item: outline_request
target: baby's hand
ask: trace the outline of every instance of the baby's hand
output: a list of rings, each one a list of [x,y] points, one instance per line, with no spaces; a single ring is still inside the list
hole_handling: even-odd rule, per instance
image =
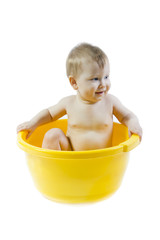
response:
[[[17,133],[23,130],[27,130],[28,132],[27,138],[32,134],[36,127],[31,121],[27,121],[29,122],[25,122],[19,125],[18,125],[17,129]]]
[[[134,120],[136,121],[133,120],[129,122],[131,123],[128,124],[128,128],[131,133],[131,134],[135,134],[139,135],[140,139],[141,142],[142,138],[142,130],[141,126],[140,126],[138,121]]]

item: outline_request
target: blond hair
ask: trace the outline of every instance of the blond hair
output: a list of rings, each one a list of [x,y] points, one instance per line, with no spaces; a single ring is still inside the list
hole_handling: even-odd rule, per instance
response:
[[[78,76],[81,70],[81,64],[84,58],[91,58],[91,60],[96,61],[100,68],[104,68],[104,66],[106,62],[106,59],[108,62],[108,59],[106,55],[100,48],[87,43],[81,43],[73,48],[70,52],[67,58],[66,63],[66,72],[68,77],[72,75],[73,76],[75,77]]]

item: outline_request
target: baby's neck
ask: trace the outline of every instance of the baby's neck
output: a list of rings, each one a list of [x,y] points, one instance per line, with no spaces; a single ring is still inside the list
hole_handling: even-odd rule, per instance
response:
[[[77,92],[76,98],[77,102],[88,105],[92,105],[97,103],[99,102],[88,101],[90,100],[84,99],[84,98],[80,96],[79,92]]]

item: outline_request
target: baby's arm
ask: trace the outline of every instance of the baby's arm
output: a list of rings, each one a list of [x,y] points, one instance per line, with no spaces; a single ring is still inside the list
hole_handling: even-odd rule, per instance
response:
[[[66,114],[66,106],[67,98],[69,97],[64,97],[66,98],[61,99],[57,104],[53,106],[48,108],[49,109],[45,109],[40,112],[34,117],[29,121],[21,124],[17,127],[17,134],[20,131],[24,130],[28,130],[29,133],[27,137],[29,137],[35,129],[39,126],[49,122],[54,121],[63,116]]]
[[[135,114],[128,109],[124,106],[122,104],[115,96],[111,95],[110,95],[113,106],[113,113],[119,121],[120,122],[126,126],[127,126],[130,132],[139,135],[141,141],[142,137],[142,129],[139,123],[138,119]]]

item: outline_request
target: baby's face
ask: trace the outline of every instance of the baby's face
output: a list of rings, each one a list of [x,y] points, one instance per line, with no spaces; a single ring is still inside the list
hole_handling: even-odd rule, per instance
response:
[[[101,100],[107,93],[110,87],[109,72],[109,64],[107,60],[105,65],[104,68],[100,68],[96,62],[92,60],[84,60],[82,64],[82,71],[80,75],[76,78],[77,86],[77,90],[79,95],[83,100],[91,102],[97,102]]]

